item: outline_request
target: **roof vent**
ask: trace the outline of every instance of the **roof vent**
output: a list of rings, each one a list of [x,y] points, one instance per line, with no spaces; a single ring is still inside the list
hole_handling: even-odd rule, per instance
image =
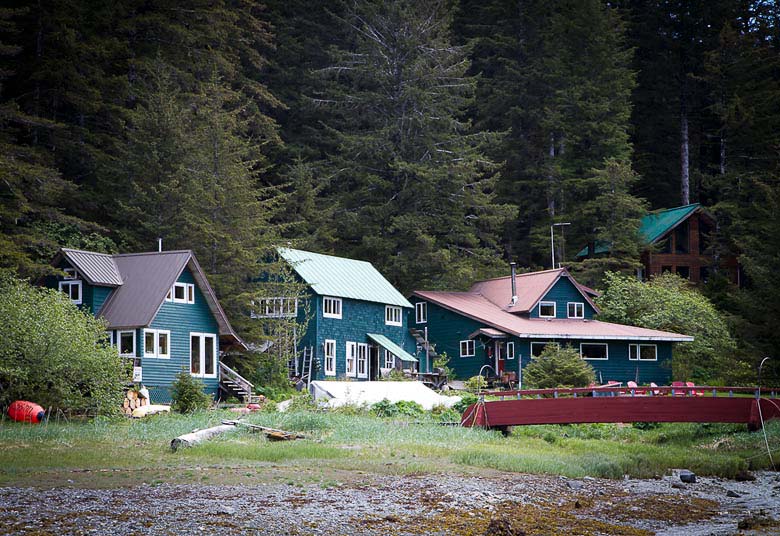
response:
[[[516,265],[515,261],[510,263],[511,273],[511,300],[509,306],[512,307],[517,303],[518,299],[516,289]]]

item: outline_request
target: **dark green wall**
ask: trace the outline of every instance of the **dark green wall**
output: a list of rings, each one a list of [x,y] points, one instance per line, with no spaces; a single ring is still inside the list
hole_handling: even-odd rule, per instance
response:
[[[584,303],[584,319],[593,319],[595,312],[593,308],[574,285],[568,277],[561,277],[540,301],[556,301],[556,318],[567,319],[567,302],[579,302]],[[532,310],[530,314],[530,318],[539,318],[539,308],[538,303]]]
[[[671,379],[672,342],[655,342],[658,349],[658,361],[629,361],[628,356],[628,347],[633,341],[610,340],[606,341],[589,341],[547,338],[548,339],[532,339],[512,337],[506,340],[515,343],[515,360],[505,360],[504,371],[517,371],[528,364],[531,355],[530,342],[556,342],[562,345],[570,345],[578,350],[581,342],[607,342],[609,356],[608,360],[587,360],[595,368],[597,380],[605,382],[612,380],[624,382],[634,380],[641,384],[656,383],[660,385],[667,385]],[[483,365],[494,365],[494,358],[488,358],[485,344],[489,345],[491,341],[476,339],[475,344],[475,357],[460,357],[460,341],[465,340],[478,329],[487,325],[428,302],[428,323],[416,325],[414,316],[409,316],[413,326],[422,329],[427,326],[429,340],[436,345],[436,350],[439,354],[446,352],[450,359],[448,366],[454,370],[457,379],[464,380],[477,374]],[[423,300],[414,296],[411,301],[415,303]],[[648,341],[635,341],[648,344]]]

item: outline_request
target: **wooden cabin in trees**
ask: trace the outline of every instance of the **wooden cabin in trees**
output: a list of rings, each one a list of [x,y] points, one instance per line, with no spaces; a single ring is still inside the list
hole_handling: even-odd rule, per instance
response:
[[[390,284],[371,263],[363,261],[280,247],[277,252],[306,286],[308,319],[304,319],[305,312],[298,302],[283,307],[287,313],[306,321],[306,329],[301,341],[298,354],[290,365],[291,374],[307,381],[330,379],[376,380],[393,369],[415,369],[418,361],[414,355],[416,346],[408,331],[408,312],[412,307],[408,300]],[[259,308],[271,315],[278,315],[279,307]],[[269,303],[279,300],[270,296]]]
[[[228,347],[243,344],[233,330],[194,254],[190,250],[113,255],[62,248],[53,260],[53,265],[61,270],[61,275],[46,277],[45,286],[61,290],[77,305],[106,321],[109,339],[121,356],[133,360],[134,382],[143,383],[149,390],[152,401],[162,403],[170,401],[170,389],[178,373],[185,371],[202,380],[208,393],[215,396],[220,386],[221,374],[220,352]]]
[[[427,334],[427,340],[437,354],[446,353],[457,378],[464,379],[477,375],[487,365],[492,376],[509,375],[522,383],[522,369],[549,344],[572,346],[594,367],[599,381],[612,381],[667,384],[671,377],[672,347],[674,343],[692,341],[692,337],[668,332],[597,321],[598,309],[587,290],[578,284],[565,268],[492,279],[475,283],[467,292],[414,291],[411,298],[415,308],[413,329]],[[423,360],[420,367],[427,372],[433,364]]]
[[[647,246],[642,253],[641,260],[643,267],[639,277],[644,279],[667,272],[676,274],[695,283],[706,282],[715,264],[720,264],[719,269],[727,270],[729,280],[736,285],[740,283],[739,267],[735,257],[731,256],[716,260],[712,253],[711,238],[715,230],[715,221],[703,208],[699,203],[695,203],[648,214],[641,219],[639,233],[643,243]],[[582,249],[576,256],[581,259],[591,256],[603,255],[609,251],[609,244],[597,242]]]

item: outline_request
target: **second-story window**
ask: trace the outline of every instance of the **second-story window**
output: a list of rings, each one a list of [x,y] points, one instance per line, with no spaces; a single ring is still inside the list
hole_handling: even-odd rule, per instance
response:
[[[539,303],[539,316],[543,318],[555,318],[556,314],[556,302],[546,302],[544,301]]]
[[[567,314],[568,318],[580,318],[578,319],[584,318],[584,303],[578,302],[569,302],[567,305]]]
[[[69,299],[76,305],[82,304],[82,282],[79,280],[64,280],[59,282],[59,290],[68,296]]]
[[[386,305],[386,315],[385,324],[393,326],[402,326],[402,311],[401,307],[397,306]]]
[[[328,318],[342,319],[342,302],[341,298],[339,298],[324,296],[323,299],[323,317]]]
[[[415,304],[415,319],[417,324],[427,323],[427,302],[419,302]]]
[[[253,308],[251,314],[252,318],[287,318],[297,316],[297,299],[293,297],[275,297],[273,298],[264,298],[258,301],[252,303]]]
[[[194,284],[176,282],[171,289],[166,297],[166,301],[171,301],[175,303],[185,303],[194,304]]]

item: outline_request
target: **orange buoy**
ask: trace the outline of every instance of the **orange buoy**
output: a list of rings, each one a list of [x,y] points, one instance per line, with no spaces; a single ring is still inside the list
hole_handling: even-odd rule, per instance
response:
[[[10,404],[8,410],[8,414],[11,419],[15,421],[22,422],[39,423],[43,420],[45,413],[44,409],[39,405],[32,402],[18,400]]]

